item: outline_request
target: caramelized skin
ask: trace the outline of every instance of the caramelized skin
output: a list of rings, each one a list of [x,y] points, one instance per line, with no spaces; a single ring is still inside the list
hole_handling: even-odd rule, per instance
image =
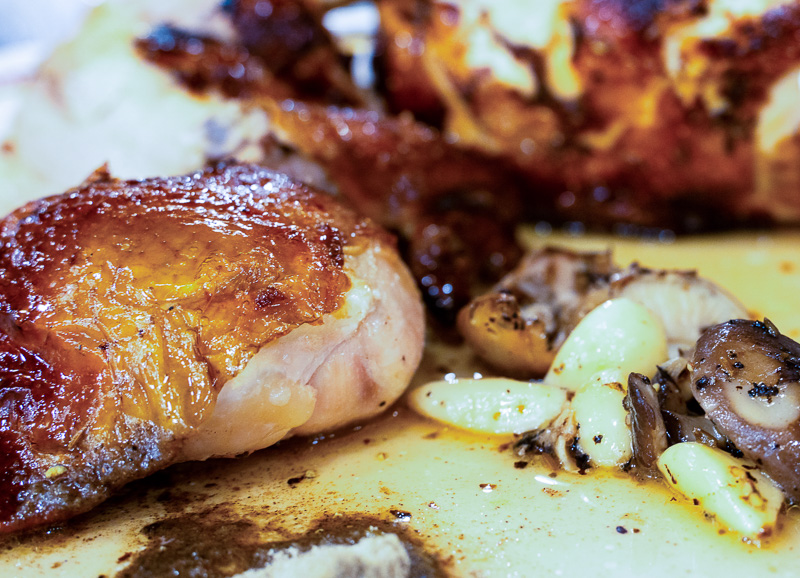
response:
[[[203,93],[215,91],[268,111],[274,130],[292,152],[321,168],[337,190],[374,221],[399,233],[407,243],[406,258],[437,318],[451,324],[458,309],[467,303],[475,281],[493,281],[513,265],[522,253],[513,237],[513,224],[522,212],[518,199],[521,186],[500,158],[451,145],[436,130],[405,115],[391,118],[374,110],[325,105],[321,103],[351,104],[359,102],[333,74],[324,88],[311,91],[292,74],[286,74],[284,49],[269,41],[272,26],[293,38],[307,38],[308,50],[316,55],[329,37],[310,24],[316,18],[302,1],[287,0],[267,18],[256,15],[253,2],[236,2],[232,10],[234,24],[242,37],[238,43],[230,43],[162,27],[137,43],[139,55],[169,72],[190,90]],[[273,140],[265,140],[265,157],[274,153]],[[292,22],[300,28],[290,33]],[[261,37],[253,32],[261,25]],[[497,189],[502,195],[488,193]]]
[[[294,101],[264,102],[276,128],[289,135],[293,146],[303,154],[322,165],[343,194],[370,217],[401,234],[407,244],[406,259],[419,282],[425,298],[439,319],[452,324],[458,310],[467,303],[473,287],[479,282],[493,281],[512,267],[522,254],[513,236],[513,221],[519,214],[514,182],[502,174],[497,163],[471,151],[452,147],[436,131],[406,116],[384,117],[372,111],[327,107]],[[507,194],[504,200],[485,191],[495,187],[503,187]]]
[[[319,324],[323,316],[340,308],[351,283],[343,268],[346,252],[359,252],[369,243],[386,244],[385,235],[329,198],[256,166],[221,165],[187,177],[119,182],[100,172],[78,189],[22,207],[0,223],[0,439],[2,450],[0,530],[12,530],[61,519],[92,507],[116,487],[174,461],[182,439],[210,416],[220,388],[240,371],[260,347],[305,324]]]
[[[406,256],[429,304],[440,319],[451,324],[480,281],[493,281],[512,266],[521,254],[509,233],[519,220],[578,221],[597,227],[669,228],[683,231],[759,223],[768,218],[800,221],[800,207],[791,182],[759,198],[755,136],[758,113],[768,100],[768,89],[800,60],[800,3],[764,15],[740,19],[720,38],[687,40],[680,46],[680,61],[687,64],[676,74],[665,59],[671,34],[700,20],[711,4],[700,1],[631,2],[619,0],[580,0],[560,5],[569,22],[569,62],[549,61],[551,47],[539,49],[521,45],[494,29],[495,41],[532,75],[535,87],[530,95],[519,92],[468,60],[472,35],[459,28],[470,12],[460,4],[430,0],[380,0],[379,87],[395,116],[340,105],[360,105],[337,80],[341,68],[316,90],[308,90],[300,71],[318,70],[316,54],[336,52],[316,9],[302,0],[281,0],[268,12],[255,0],[231,2],[229,13],[240,38],[232,44],[174,33],[164,44],[157,34],[139,44],[140,55],[170,71],[194,91],[214,91],[266,110],[282,144],[322,169],[333,186],[372,218],[401,234],[405,241]],[[559,95],[553,76],[558,63],[575,68],[579,86],[574,95]],[[781,175],[768,168],[766,176],[791,180],[796,173],[789,162]],[[719,111],[705,100],[710,93],[726,104]],[[290,45],[296,50],[297,60],[287,57]]]
[[[331,36],[321,24],[322,15],[314,4],[296,0],[274,0],[266,4],[258,0],[235,0],[224,5],[239,38],[237,43],[227,43],[211,37],[195,34],[166,25],[157,28],[137,42],[137,49],[144,58],[171,72],[184,84],[194,91],[203,91],[213,87],[229,97],[246,98],[259,95],[274,98],[300,98],[314,102],[318,101],[343,105],[363,105],[364,96],[350,78],[345,59],[338,51]]]
[[[665,60],[670,35],[702,19],[716,0],[666,0],[662,1],[580,0],[560,5],[573,43],[569,60],[580,87],[576,95],[558,96],[547,66],[566,67],[567,63],[548,63],[550,47],[538,49],[519,45],[493,28],[498,43],[520,63],[533,71],[535,86],[531,95],[524,94],[493,78],[487,69],[468,64],[469,32],[460,28],[465,17],[459,4],[432,0],[381,0],[382,51],[380,59],[383,88],[392,111],[411,111],[419,118],[436,122],[465,141],[512,161],[532,188],[530,217],[580,221],[597,226],[621,224],[687,230],[760,222],[767,218],[797,222],[800,214],[796,196],[780,191],[787,186],[797,191],[791,168],[763,167],[756,144],[757,115],[767,103],[772,85],[800,64],[800,3],[792,2],[759,15],[738,18],[727,32],[712,38],[687,38],[679,47],[682,68],[675,74]],[[787,164],[797,148],[791,143],[784,148]],[[773,186],[762,192],[765,179]]]
[[[212,85],[228,97],[245,98],[253,94],[267,95],[279,99],[299,96],[298,92],[291,86],[279,79],[266,68],[260,59],[253,56],[243,46],[222,42],[213,38],[195,35],[167,25],[158,27],[147,36],[136,40],[136,48],[146,59],[171,72],[181,83],[194,91],[201,92]]]
[[[273,74],[293,87],[306,98],[324,97],[327,102],[341,104],[363,104],[363,96],[350,77],[347,67],[348,61],[338,50],[334,40],[322,23],[323,11],[319,3],[312,0],[271,0],[266,4],[261,0],[234,0],[227,5],[234,25],[239,35],[241,44],[253,55],[259,58]]]

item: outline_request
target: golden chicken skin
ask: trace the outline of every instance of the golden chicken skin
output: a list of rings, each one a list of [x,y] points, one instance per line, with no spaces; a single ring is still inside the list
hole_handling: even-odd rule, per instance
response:
[[[250,453],[294,434],[313,434],[377,414],[402,394],[420,360],[423,343],[423,309],[413,281],[399,259],[391,236],[328,196],[271,171],[251,165],[224,163],[183,177],[119,181],[100,170],[76,190],[25,205],[0,222],[0,482],[0,531],[12,531],[57,521],[90,509],[122,485],[178,461]]]

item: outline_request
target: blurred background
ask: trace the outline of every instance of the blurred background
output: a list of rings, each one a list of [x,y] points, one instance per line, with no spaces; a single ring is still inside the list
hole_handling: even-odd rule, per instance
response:
[[[93,5],[97,4],[99,0],[3,0],[0,4],[0,48],[6,48],[10,45],[28,43],[38,41],[55,42],[76,28],[84,12]]]
[[[17,80],[30,73],[50,52],[54,46],[75,34],[89,10],[105,0],[0,0],[0,83]],[[338,37],[347,37],[349,43],[356,42],[356,46],[345,46],[345,51],[359,56],[365,52],[371,58],[372,38],[378,26],[378,15],[370,1],[360,1],[346,7],[333,10],[326,15],[324,24]],[[354,63],[356,79],[362,82],[371,80],[371,72],[368,68],[369,60],[362,59]],[[327,0],[320,0],[321,5]]]
[[[16,80],[30,73],[52,48],[57,43],[75,33],[87,11],[101,0],[1,0],[0,5],[0,83]]]

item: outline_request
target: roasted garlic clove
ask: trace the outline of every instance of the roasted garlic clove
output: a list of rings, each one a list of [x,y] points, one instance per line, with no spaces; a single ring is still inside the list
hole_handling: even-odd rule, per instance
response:
[[[578,441],[580,448],[588,457],[592,466],[603,467],[616,467],[625,465],[632,457],[632,434],[628,422],[628,413],[622,404],[626,393],[620,382],[609,382],[607,383],[590,383],[576,392],[571,402],[575,421],[579,428],[580,435]]]
[[[713,516],[723,525],[748,539],[756,542],[772,533],[776,527],[778,515],[784,502],[781,490],[772,481],[761,474],[753,463],[735,458],[721,450],[694,442],[673,445],[660,456],[658,466],[669,484],[688,498],[694,500],[709,514]]]
[[[408,396],[409,403],[418,413],[456,427],[479,433],[502,434],[519,434],[528,431],[546,428],[561,412],[567,404],[567,392],[561,389],[535,382],[526,382],[500,378],[462,379],[432,382],[414,390]]]
[[[628,299],[622,298],[607,301],[586,315],[569,336],[559,351],[544,381],[574,391],[590,383],[619,383],[627,386],[628,375],[633,372],[652,374],[658,364],[667,358],[666,341],[662,324],[647,308]]]

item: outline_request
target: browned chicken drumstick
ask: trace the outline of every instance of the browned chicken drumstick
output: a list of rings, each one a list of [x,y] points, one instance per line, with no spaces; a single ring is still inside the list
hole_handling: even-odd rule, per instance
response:
[[[386,233],[327,196],[278,174],[251,165],[224,164],[184,177],[121,182],[100,171],[78,189],[26,205],[0,222],[0,488],[0,531],[11,531],[60,520],[90,509],[123,484],[178,461],[252,452],[293,434],[311,434],[377,414],[399,396],[419,363],[423,341],[423,315],[417,291]]]

